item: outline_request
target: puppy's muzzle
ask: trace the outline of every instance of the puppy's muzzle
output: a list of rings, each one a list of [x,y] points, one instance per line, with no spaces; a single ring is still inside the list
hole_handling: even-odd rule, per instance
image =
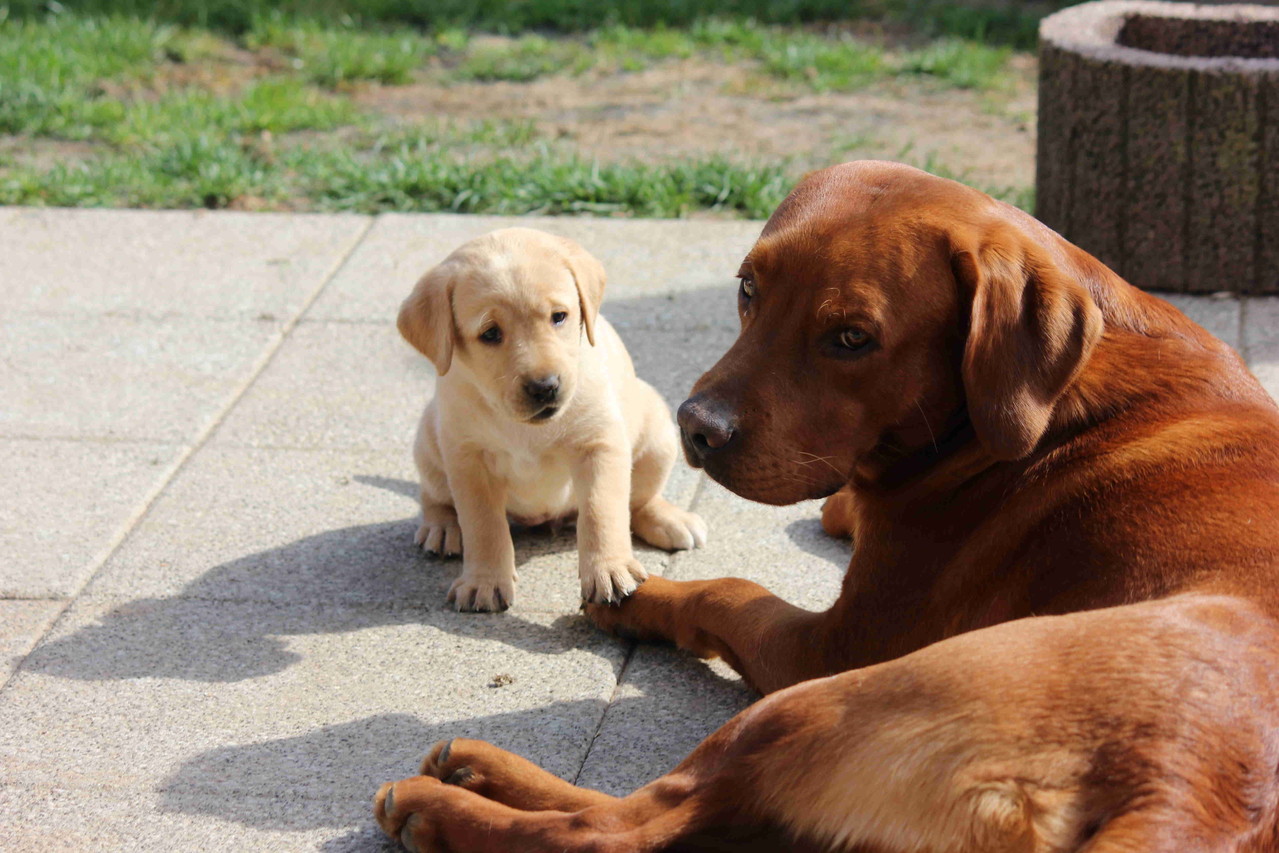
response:
[[[523,386],[524,392],[533,403],[545,406],[554,404],[558,399],[560,387],[560,379],[558,375],[553,374],[543,378],[526,380]]]
[[[677,419],[686,456],[690,464],[696,467],[702,467],[708,458],[723,451],[731,443],[736,431],[735,419],[725,406],[702,395],[698,395],[687,400],[679,407]]]

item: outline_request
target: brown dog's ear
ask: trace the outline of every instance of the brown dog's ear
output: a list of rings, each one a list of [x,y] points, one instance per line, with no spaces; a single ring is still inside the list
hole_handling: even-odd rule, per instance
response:
[[[1032,453],[1048,427],[1058,399],[1084,366],[1103,329],[1102,313],[1084,285],[1020,231],[1010,227],[986,235],[977,249],[959,249],[952,257],[952,267],[962,289],[971,296],[971,320],[961,368],[969,414],[977,437],[997,459],[1017,459]]]
[[[453,271],[447,262],[428,271],[418,282],[410,295],[402,304],[398,317],[397,326],[402,336],[414,347],[431,360],[440,376],[447,374],[451,364],[456,333],[452,302],[453,286]]]
[[[601,262],[574,241],[567,238],[559,238],[564,251],[567,265],[574,278],[579,296],[580,310],[588,341],[593,347],[595,343],[594,326],[602,302],[606,279],[606,274]]]

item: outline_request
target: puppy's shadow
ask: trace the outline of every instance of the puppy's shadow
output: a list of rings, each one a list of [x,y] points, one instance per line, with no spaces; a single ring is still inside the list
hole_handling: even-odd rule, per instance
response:
[[[134,599],[108,610],[94,623],[40,645],[28,658],[24,667],[43,673],[84,680],[155,677],[214,682],[232,682],[279,672],[299,659],[282,637],[350,632],[377,626],[428,622],[443,631],[500,642],[522,650],[559,655],[580,647],[593,628],[576,609],[577,576],[552,560],[553,565],[529,565],[577,548],[573,532],[526,531],[515,534],[517,557],[525,589],[539,586],[538,595],[563,589],[565,614],[548,624],[520,617],[518,609],[502,614],[458,614],[445,601],[449,586],[460,569],[460,560],[428,560],[411,541],[418,521],[411,518],[330,530],[215,566],[190,583],[176,597]],[[355,475],[355,482],[405,495],[416,493],[415,483],[376,475]],[[539,609],[560,607],[560,602]]]

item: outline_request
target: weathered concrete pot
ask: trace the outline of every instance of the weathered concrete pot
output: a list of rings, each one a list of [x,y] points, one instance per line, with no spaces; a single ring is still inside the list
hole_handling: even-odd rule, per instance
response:
[[[1138,0],[1107,0],[1068,8],[1042,21],[1036,215],[1141,288],[1196,292],[1279,293],[1279,9],[1252,5],[1198,5]]]

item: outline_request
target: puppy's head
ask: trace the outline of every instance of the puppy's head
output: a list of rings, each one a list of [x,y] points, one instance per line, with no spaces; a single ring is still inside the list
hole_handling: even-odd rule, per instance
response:
[[[1056,401],[1083,366],[1101,332],[1101,313],[1070,263],[1077,250],[1025,214],[966,187],[896,164],[860,161],[808,175],[777,209],[739,270],[741,334],[729,352],[699,380],[678,414],[688,460],[743,497],[779,504],[828,495],[856,477],[873,478],[893,464],[972,432],[996,460],[1029,455],[1048,428]]]
[[[594,326],[606,281],[602,264],[573,241],[523,227],[498,230],[464,244],[421,278],[400,309],[398,327],[403,336],[434,363],[440,376],[457,369],[498,410],[514,420],[536,424],[549,421],[568,405],[575,392],[580,346],[594,344]]]

